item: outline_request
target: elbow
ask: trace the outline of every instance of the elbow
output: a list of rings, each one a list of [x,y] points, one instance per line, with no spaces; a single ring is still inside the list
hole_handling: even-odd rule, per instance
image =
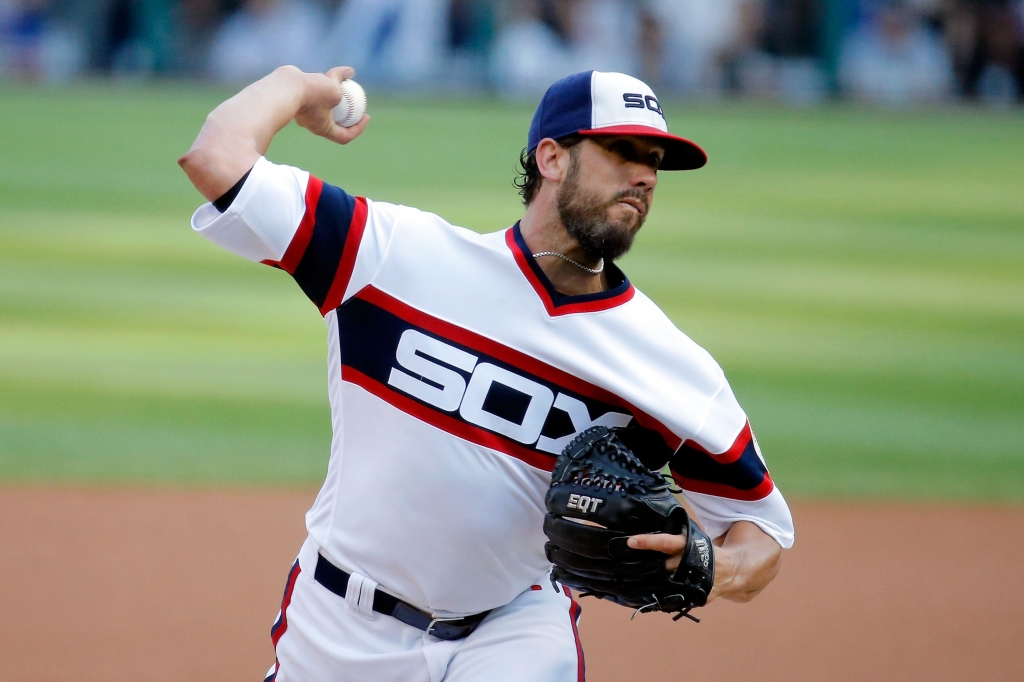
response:
[[[177,162],[179,166],[191,179],[192,175],[199,166],[201,153],[199,149],[193,148],[178,158]]]
[[[207,117],[198,135],[188,152],[179,157],[177,162],[199,192],[211,201],[221,195],[224,190],[220,176],[230,153],[226,147],[232,143],[231,136],[226,133],[225,127],[218,114],[218,110],[214,110]]]
[[[177,163],[194,183],[194,177],[209,171],[214,164],[214,158],[215,154],[207,147],[201,144],[197,141],[190,150],[178,158]]]
[[[261,155],[252,140],[229,129],[230,127],[216,109],[209,116],[190,150],[178,159],[178,163],[198,191],[209,201],[214,201],[228,190],[248,171],[252,168]]]
[[[238,163],[232,159],[230,151],[224,148],[223,142],[212,135],[205,135],[201,133],[191,149],[177,160],[178,164],[198,191],[209,201],[213,201],[230,188],[245,171],[235,173]]]
[[[210,179],[213,174],[213,169],[215,165],[214,154],[208,149],[199,145],[195,145],[188,152],[180,157],[177,162],[188,177],[190,181],[207,199],[212,200],[210,194],[215,191],[211,187]]]
[[[224,136],[223,127],[218,119],[216,109],[207,115],[197,137],[193,142],[188,152],[178,158],[178,164],[188,172],[188,167],[196,167],[200,162],[209,160],[211,149],[217,145]]]
[[[178,165],[191,177],[193,173],[209,170],[216,162],[217,156],[217,148],[224,144],[226,136],[222,125],[217,116],[217,110],[213,110],[206,118],[202,127],[188,152],[178,158]]]

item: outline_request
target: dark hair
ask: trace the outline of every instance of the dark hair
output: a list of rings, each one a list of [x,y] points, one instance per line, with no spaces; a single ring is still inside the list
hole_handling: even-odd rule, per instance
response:
[[[516,179],[512,182],[517,188],[525,205],[529,205],[539,190],[542,178],[537,165],[535,155],[535,150],[528,153],[525,147],[520,154],[519,165]],[[556,142],[565,149],[571,149],[584,140],[584,136],[575,133],[557,139]]]

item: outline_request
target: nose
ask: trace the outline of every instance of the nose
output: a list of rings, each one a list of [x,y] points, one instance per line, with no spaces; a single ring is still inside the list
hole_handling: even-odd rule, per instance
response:
[[[633,163],[631,186],[635,187],[653,189],[657,184],[658,180],[656,168],[650,165],[641,163]]]

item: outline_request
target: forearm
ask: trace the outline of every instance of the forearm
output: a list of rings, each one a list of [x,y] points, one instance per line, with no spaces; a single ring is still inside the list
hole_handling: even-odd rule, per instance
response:
[[[179,159],[179,163],[194,185],[208,200],[213,201],[233,186],[255,163],[266,151],[275,134],[291,121],[302,106],[305,98],[307,75],[293,67],[281,67],[262,79],[250,85],[215,109],[208,116],[190,151]]]
[[[716,568],[715,583],[709,600],[719,597],[736,602],[747,602],[759,594],[777,575],[781,564],[781,546],[753,523],[742,521],[733,524],[720,543],[716,541],[715,558]]]
[[[321,74],[307,74],[293,67],[281,67],[262,79],[250,85],[211,112],[189,152],[179,159],[179,163],[195,186],[211,202],[232,187],[266,152],[274,136],[308,106],[330,107],[340,101],[341,95],[337,82]]]

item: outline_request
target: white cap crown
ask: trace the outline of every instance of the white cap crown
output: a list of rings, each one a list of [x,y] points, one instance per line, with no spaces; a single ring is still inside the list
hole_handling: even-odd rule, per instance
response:
[[[597,129],[614,126],[631,125],[640,125],[652,127],[667,133],[668,127],[660,103],[649,86],[641,80],[625,74],[600,72],[594,71],[591,79],[592,115],[592,128]]]

